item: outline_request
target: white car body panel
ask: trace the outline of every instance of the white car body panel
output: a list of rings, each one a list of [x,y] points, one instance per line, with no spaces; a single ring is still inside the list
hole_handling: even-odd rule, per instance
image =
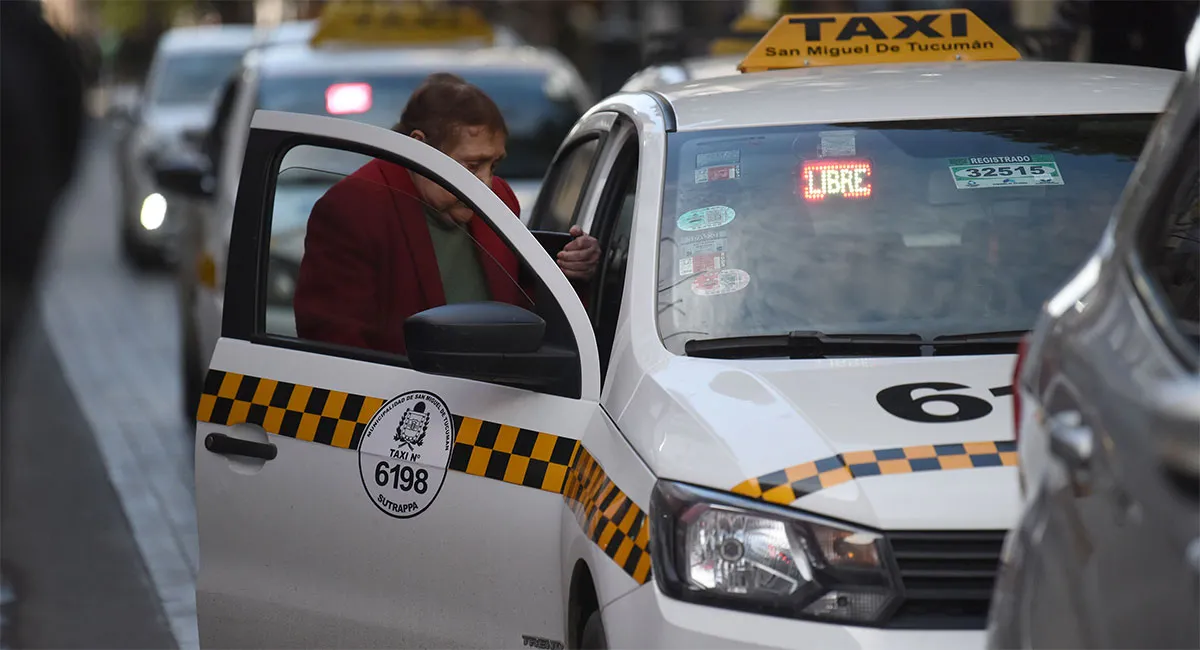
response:
[[[1178,72],[1142,67],[1062,62],[1015,61],[931,64],[863,65],[776,71],[715,78],[700,82],[679,84],[659,89],[675,110],[679,131],[798,124],[1003,116],[1160,112]]]
[[[993,397],[987,389],[1005,386],[1010,381],[1014,356],[1005,355],[959,357],[841,360],[852,367],[838,367],[838,360],[769,360],[725,361],[676,357],[647,375],[617,422],[629,441],[659,477],[728,490],[745,480],[801,464],[852,452],[916,446],[1012,440],[1011,397]],[[1014,466],[968,472],[949,471],[865,477],[797,499],[795,507],[881,529],[1005,529],[1015,520],[1018,505]],[[984,418],[962,422],[918,423],[892,416],[876,402],[876,394],[890,386],[928,382],[954,382],[970,388],[946,392],[982,398],[993,407]],[[929,406],[929,412],[954,413],[953,405]],[[918,397],[935,392],[917,389]],[[981,497],[990,507],[979,508]]]
[[[653,585],[648,584],[637,589],[606,607],[602,612],[609,643],[611,648],[650,648],[734,650],[772,647],[802,650],[817,648],[928,650],[963,650],[982,647],[983,632],[973,630],[891,630],[846,626],[752,614],[702,606],[674,600],[666,596]]]

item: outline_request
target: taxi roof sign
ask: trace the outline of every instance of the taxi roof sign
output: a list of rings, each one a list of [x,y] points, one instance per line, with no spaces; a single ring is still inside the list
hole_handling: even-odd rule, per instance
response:
[[[469,7],[453,5],[458,3],[403,0],[339,0],[325,5],[309,44],[315,47],[336,43],[357,46],[380,46],[387,47],[428,45],[474,41],[490,46],[494,41],[494,29],[477,11]]]
[[[737,67],[743,72],[841,65],[959,61],[1020,60],[1021,54],[971,11],[955,9],[942,11],[922,11],[830,14],[791,14],[782,16]]]

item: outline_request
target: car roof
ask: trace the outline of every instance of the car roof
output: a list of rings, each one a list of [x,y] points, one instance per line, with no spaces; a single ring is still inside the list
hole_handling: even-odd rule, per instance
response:
[[[742,74],[679,83],[657,89],[674,110],[677,131],[814,123],[826,123],[1055,114],[1160,113],[1180,73],[1174,70],[1090,63],[1028,61],[880,65],[848,65]]]
[[[165,32],[160,39],[157,47],[160,52],[174,53],[185,51],[212,51],[246,49],[252,45],[257,37],[258,31],[253,25],[239,24],[227,25],[203,25],[176,27]]]
[[[432,47],[380,48],[312,48],[306,42],[282,44],[260,50],[257,66],[266,75],[306,74],[321,75],[352,69],[361,73],[377,72],[392,73],[407,71],[422,72],[445,69],[452,70],[489,69],[500,71],[551,71],[576,73],[566,61],[552,52],[530,46],[462,47],[446,46]]]

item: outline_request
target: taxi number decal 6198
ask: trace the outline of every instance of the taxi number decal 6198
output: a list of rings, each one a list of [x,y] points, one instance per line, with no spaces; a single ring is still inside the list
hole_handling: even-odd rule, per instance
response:
[[[876,398],[881,407],[893,416],[910,421],[925,423],[962,422],[983,418],[992,412],[993,406],[988,400],[964,394],[946,394],[941,391],[970,389],[966,385],[948,382],[925,382],[899,385],[887,388],[879,392]],[[954,406],[954,412],[945,414],[932,413],[925,409],[925,405],[936,403],[949,404]],[[1012,396],[1012,386],[1001,386],[989,389],[994,397]],[[915,393],[920,390],[931,390],[937,392],[916,398]]]

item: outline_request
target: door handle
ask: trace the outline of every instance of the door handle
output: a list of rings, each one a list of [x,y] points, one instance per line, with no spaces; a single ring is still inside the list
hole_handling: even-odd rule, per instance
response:
[[[1082,423],[1082,415],[1077,411],[1067,411],[1056,414],[1049,420],[1050,451],[1063,462],[1069,470],[1076,471],[1089,469],[1094,449],[1094,436],[1092,430]]]
[[[277,454],[277,447],[273,444],[250,441],[231,437],[221,433],[209,433],[205,439],[205,448],[214,453],[225,455],[237,455],[268,460],[273,460]]]

